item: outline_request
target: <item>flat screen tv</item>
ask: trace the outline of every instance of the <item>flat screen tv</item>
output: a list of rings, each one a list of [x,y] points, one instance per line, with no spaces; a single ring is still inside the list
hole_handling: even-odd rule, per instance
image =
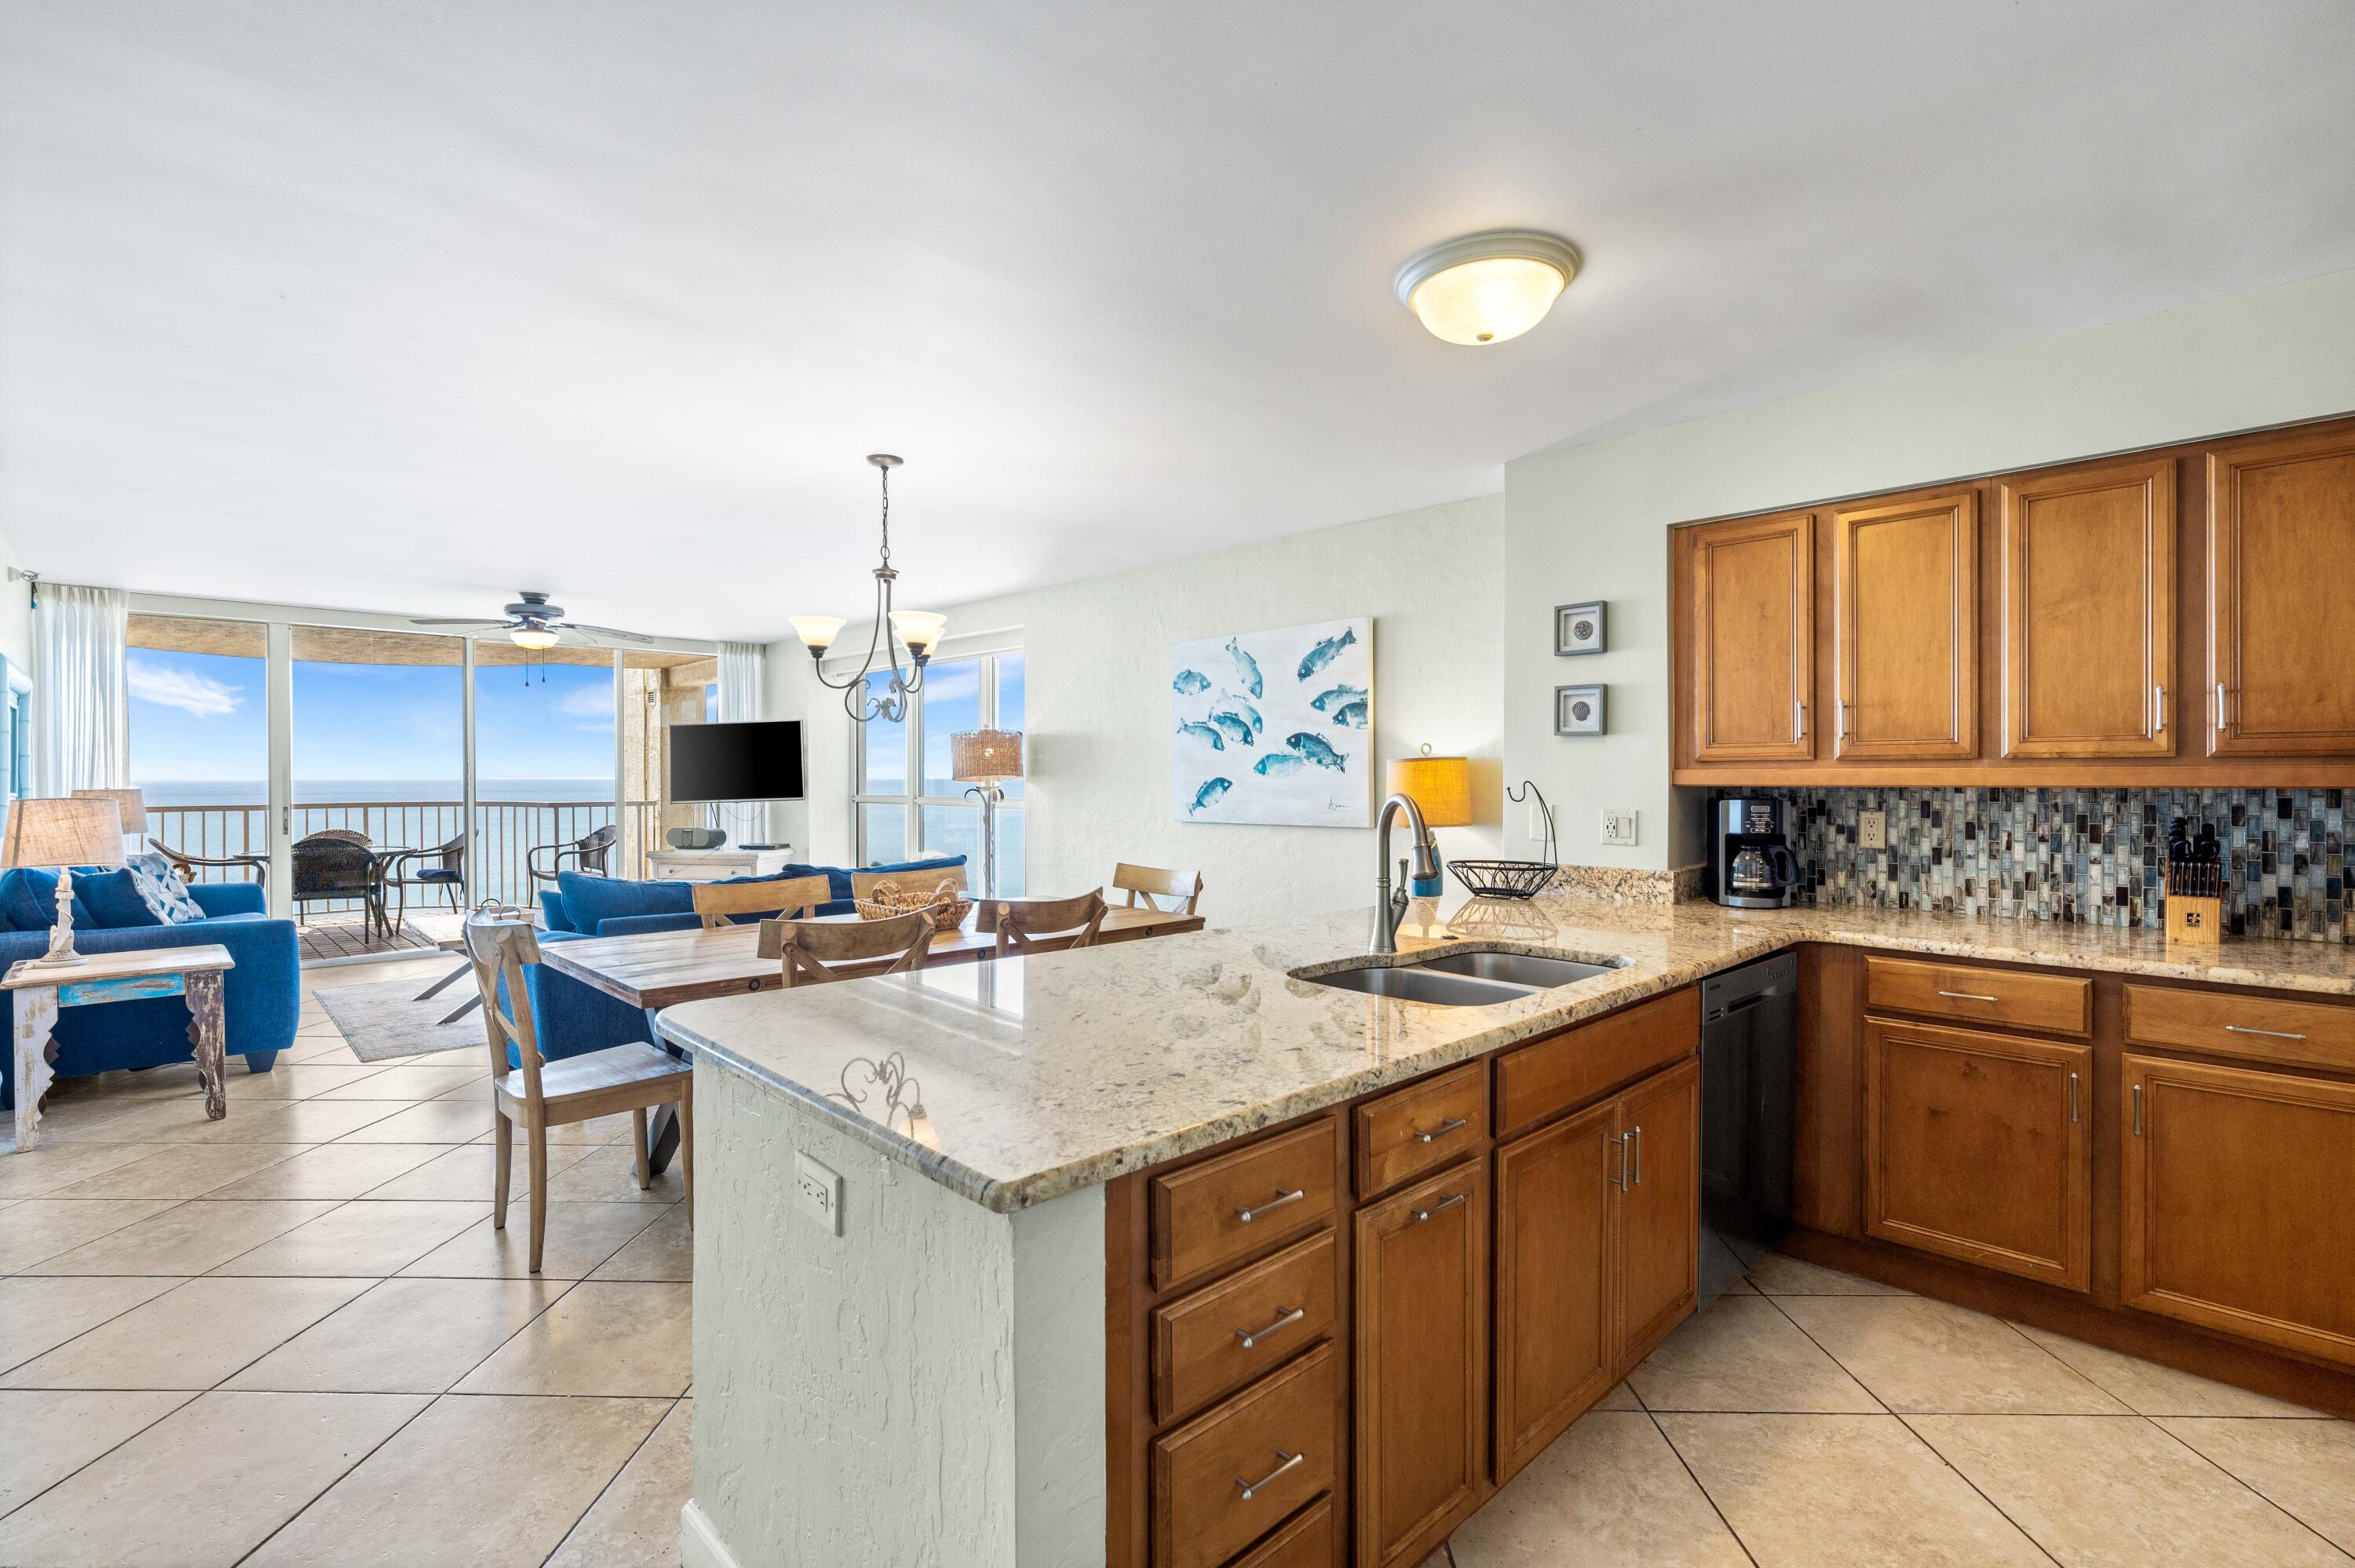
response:
[[[670,727],[669,799],[677,803],[803,800],[805,790],[802,726],[798,720],[676,725]]]

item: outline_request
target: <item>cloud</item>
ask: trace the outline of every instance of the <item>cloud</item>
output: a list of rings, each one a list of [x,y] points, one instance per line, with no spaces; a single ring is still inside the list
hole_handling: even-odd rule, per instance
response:
[[[242,702],[243,691],[209,676],[133,655],[126,655],[126,677],[132,698],[179,709],[200,717],[220,717],[237,712]]]
[[[610,728],[614,715],[614,697],[611,684],[600,686],[584,684],[567,691],[555,703],[556,710],[566,716],[581,719],[602,720],[605,727]]]

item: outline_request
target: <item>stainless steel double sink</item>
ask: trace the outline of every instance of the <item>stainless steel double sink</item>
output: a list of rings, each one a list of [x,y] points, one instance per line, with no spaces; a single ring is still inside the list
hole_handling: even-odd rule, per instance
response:
[[[1389,961],[1370,958],[1350,967],[1324,973],[1295,976],[1309,983],[1435,1006],[1476,1007],[1500,1003],[1603,974],[1631,962],[1626,958],[1614,957],[1590,961],[1494,951],[1441,950],[1429,957]]]

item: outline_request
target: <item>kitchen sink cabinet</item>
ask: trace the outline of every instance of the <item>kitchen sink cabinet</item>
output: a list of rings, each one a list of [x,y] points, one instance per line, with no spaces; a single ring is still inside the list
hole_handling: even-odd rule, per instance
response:
[[[2312,756],[2355,752],[2355,598],[2346,591],[2355,557],[2355,430],[2335,429],[2231,442],[2207,454],[2211,719],[2210,753],[2218,757]]]
[[[1621,1191],[1619,1297],[1619,1342],[1622,1364],[1639,1357],[1695,1308],[1698,1289],[1700,1064],[1695,1059],[1646,1081],[1620,1096],[1620,1128],[1627,1166]]]
[[[1690,631],[1689,674],[1696,695],[1691,705],[1691,751],[1703,761],[1765,760],[1803,761],[1815,757],[1813,699],[1815,567],[1815,514],[1805,512],[1687,529],[1681,542],[1686,620]]]
[[[1838,508],[1834,513],[1835,758],[1845,760],[1973,758],[1978,755],[1978,496],[1967,489]]]

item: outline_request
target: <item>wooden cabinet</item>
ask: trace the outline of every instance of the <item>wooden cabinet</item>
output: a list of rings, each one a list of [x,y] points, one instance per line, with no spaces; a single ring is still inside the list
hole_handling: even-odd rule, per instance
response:
[[[2174,691],[2177,602],[2175,460],[2163,457],[2115,466],[2016,477],[1999,484],[2004,756],[2023,758],[2126,758],[2172,755],[2183,694]]]
[[[2129,1054],[2121,1066],[2121,1295],[2125,1305],[2341,1363],[2355,1363],[2355,1206],[2347,1200],[2355,1174],[2355,1085],[2279,1073],[2187,1063]]]
[[[1872,1017],[1864,1023],[1865,1231],[1870,1235],[2082,1292],[2091,1284],[2092,1227],[2091,1143],[2087,1120],[2094,1050],[1986,1032],[1913,1024]]]
[[[1835,755],[1843,760],[1970,758],[1978,756],[1978,498],[1975,490],[1958,490],[1834,510]]]
[[[1487,1463],[1488,1160],[1484,1157],[1449,1169],[1358,1213],[1355,1218],[1356,1560],[1361,1568],[1419,1563],[1479,1497]]]
[[[1682,542],[1689,673],[1694,692],[1689,706],[1692,754],[1698,761],[1805,760],[1815,757],[1813,705],[1815,519],[1811,512],[1700,525],[1684,531]]]
[[[1154,1568],[1217,1568],[1331,1486],[1336,1474],[1342,1423],[1339,1355],[1326,1345],[1153,1443]]]
[[[1646,1081],[1620,1097],[1620,1124],[1627,1170],[1623,1190],[1619,1296],[1620,1341],[1627,1355],[1646,1349],[1693,1309],[1697,1300],[1699,1176],[1700,1066],[1697,1059]]]
[[[2350,561],[2355,561],[2355,430],[2333,426],[2328,430],[2259,438],[2218,448],[2207,454],[2211,754],[2218,757],[2310,756],[2355,753],[2355,595],[2348,591]]]

